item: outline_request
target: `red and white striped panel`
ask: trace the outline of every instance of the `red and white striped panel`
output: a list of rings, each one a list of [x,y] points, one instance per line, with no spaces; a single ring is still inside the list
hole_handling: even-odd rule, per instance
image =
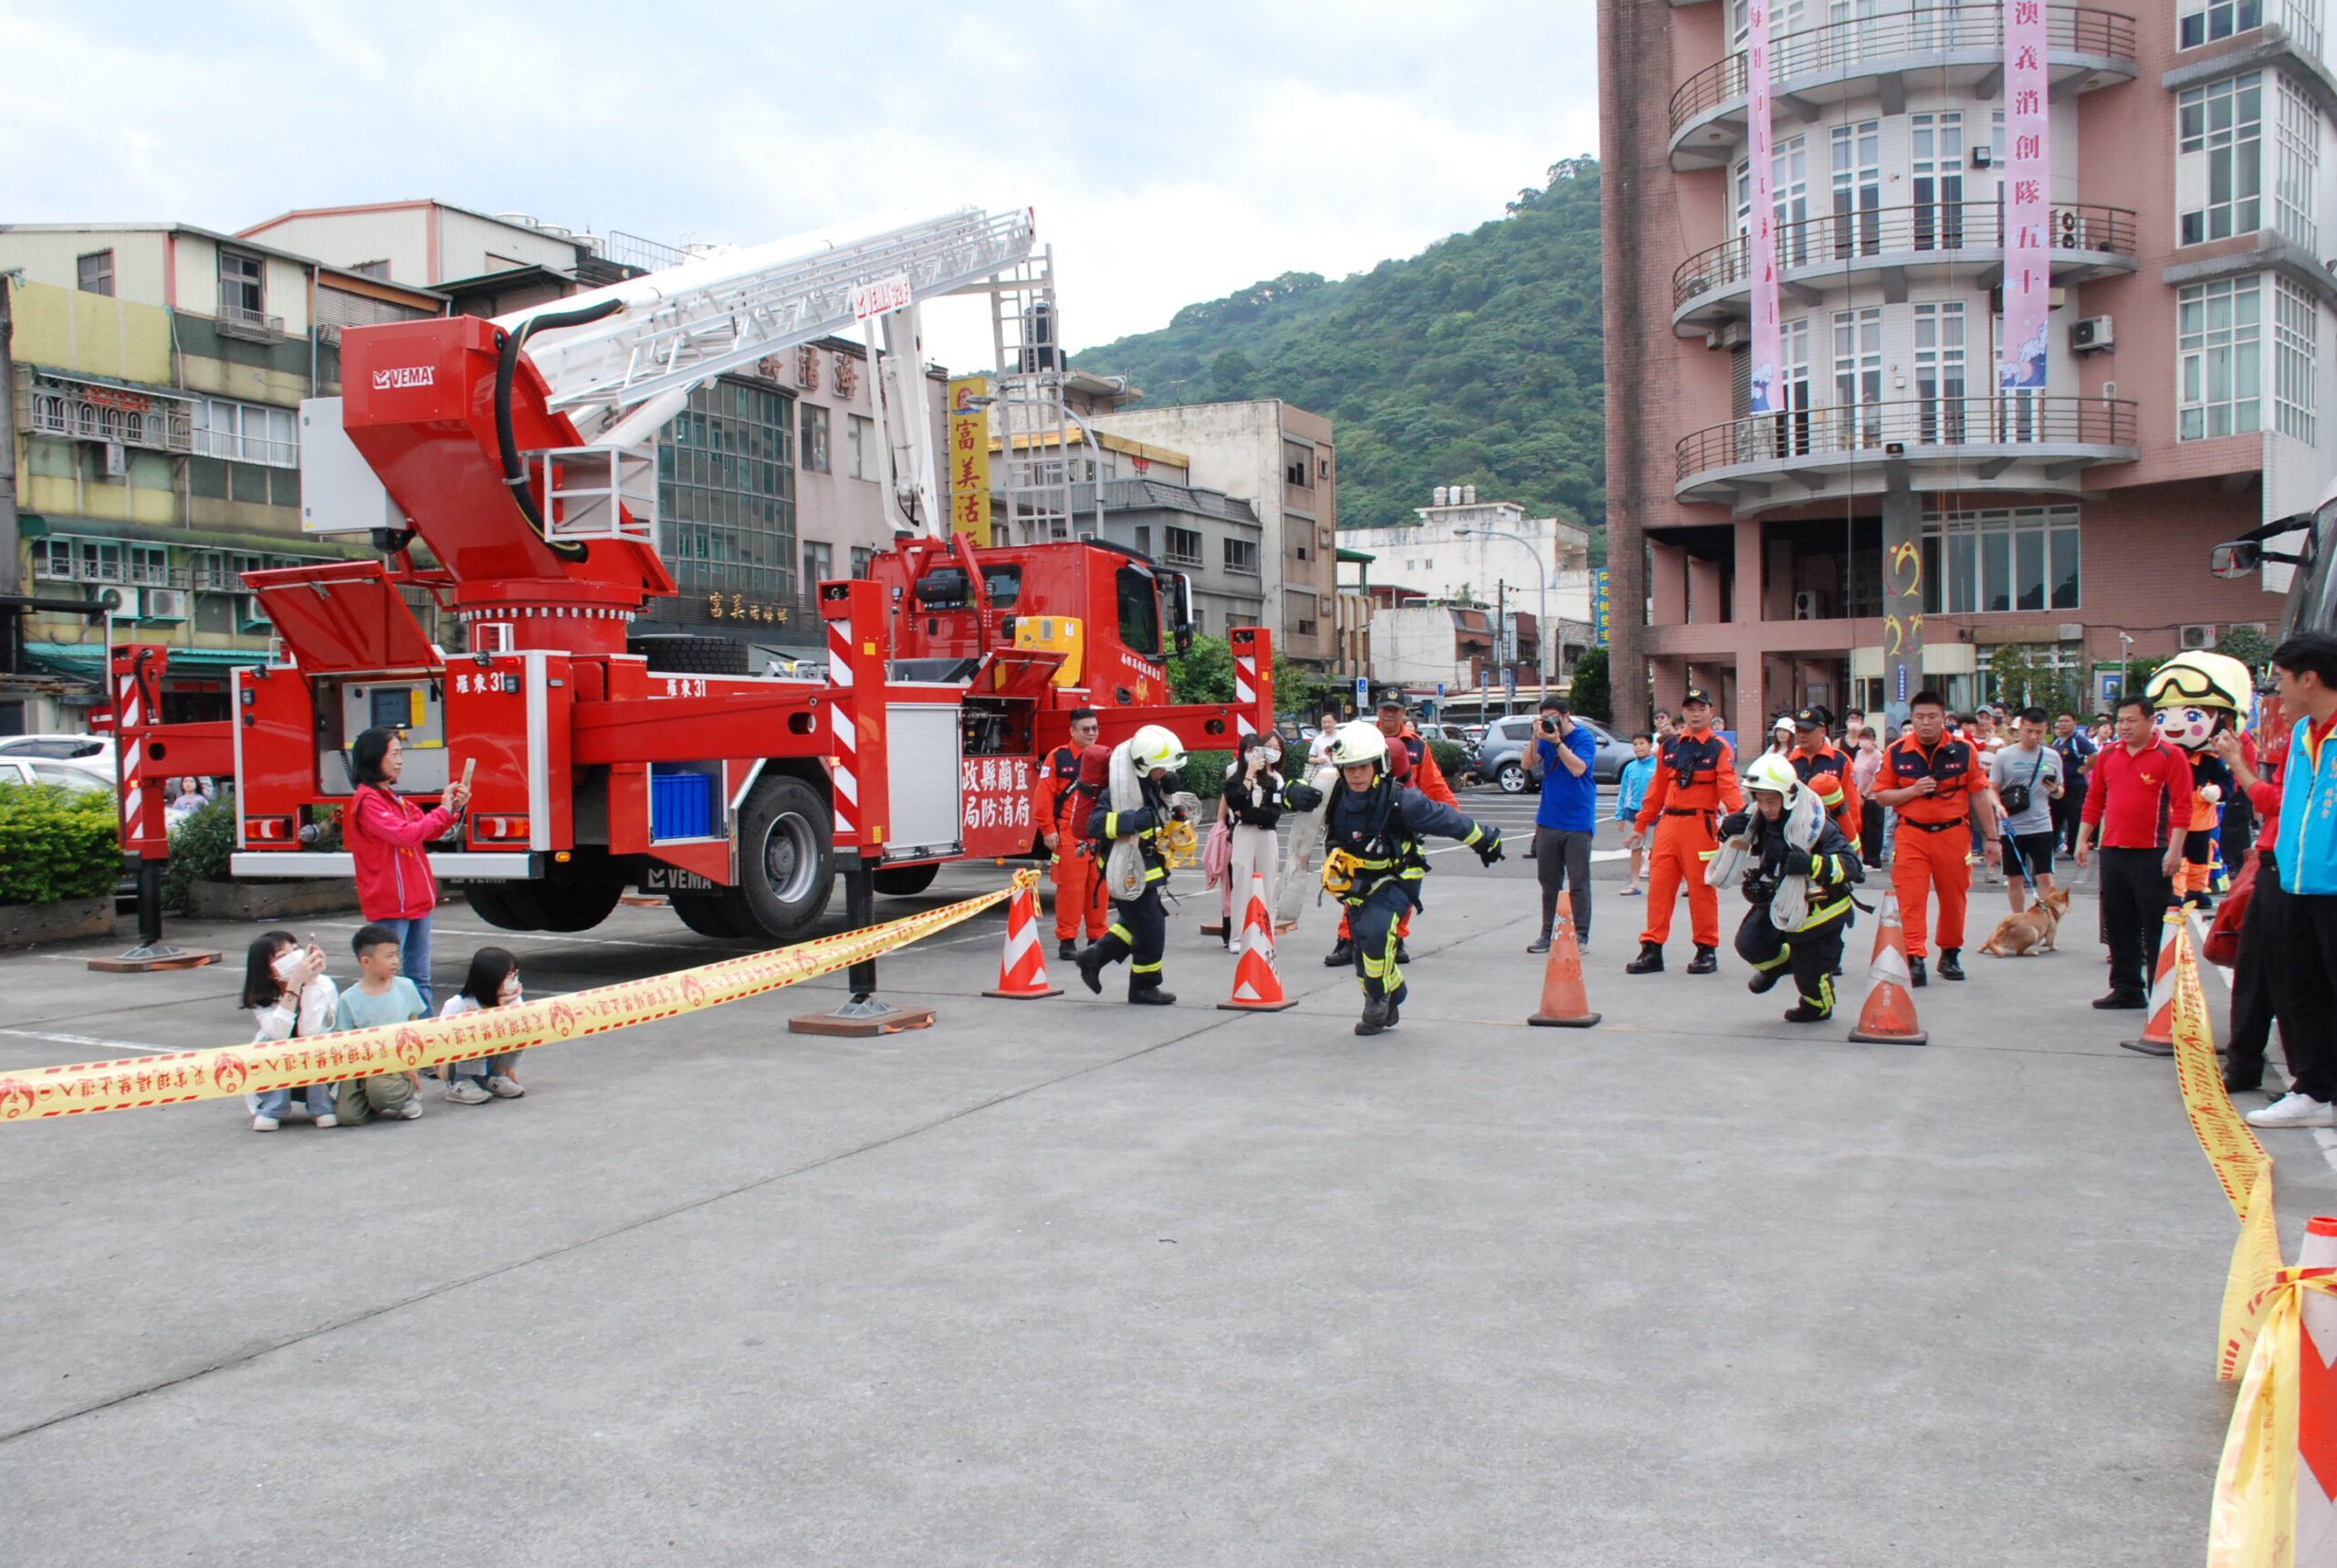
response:
[[[836,695],[829,706],[834,756],[832,775],[836,834],[840,837],[858,837],[858,740],[852,694],[854,684],[853,632],[849,619],[837,619],[828,622],[829,681]]]
[[[1238,735],[1245,737],[1255,732],[1256,727],[1251,716],[1256,703],[1256,659],[1253,652],[1236,653],[1234,660],[1235,700],[1239,709],[1237,716]]]
[[[115,710],[120,749],[120,768],[122,821],[127,837],[135,838],[143,828],[144,788],[142,768],[144,758],[143,729],[148,721],[140,697],[138,678],[134,673],[117,674]]]

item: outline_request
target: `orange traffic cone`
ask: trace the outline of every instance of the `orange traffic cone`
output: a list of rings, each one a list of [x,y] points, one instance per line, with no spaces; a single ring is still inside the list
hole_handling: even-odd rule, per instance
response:
[[[2337,1295],[2308,1291],[2300,1296],[2299,1431],[2294,1541],[2296,1568],[2337,1562]],[[2337,1216],[2311,1218],[2298,1259],[2299,1270],[2337,1270]]]
[[[1032,885],[1019,882],[1009,901],[1007,930],[1001,958],[1001,968],[997,988],[984,991],[984,996],[1010,999],[1037,999],[1063,995],[1062,988],[1050,988],[1043,963],[1035,896]]]
[[[2173,1034],[2175,980],[2178,955],[2187,944],[2187,928],[2183,906],[2169,907],[2164,917],[2149,1001],[2149,1018],[2143,1034],[2138,1040],[2120,1041],[2124,1048],[2147,1055],[2170,1058],[2175,1051]]]
[[[1243,919],[1242,949],[1237,963],[1231,999],[1218,1005],[1221,1010],[1282,1011],[1295,1006],[1294,1000],[1285,998],[1273,966],[1273,922],[1267,908],[1262,874],[1253,873],[1252,889]]]
[[[1570,914],[1563,900],[1556,920],[1539,1008],[1527,1020],[1530,1025],[1540,1027],[1588,1028],[1598,1023],[1602,1015],[1588,1009],[1577,942]]]
[[[1919,1026],[1910,988],[1911,976],[1902,925],[1894,893],[1886,889],[1878,936],[1870,967],[1871,988],[1857,1023],[1848,1037],[1852,1042],[1926,1045],[1929,1036]]]

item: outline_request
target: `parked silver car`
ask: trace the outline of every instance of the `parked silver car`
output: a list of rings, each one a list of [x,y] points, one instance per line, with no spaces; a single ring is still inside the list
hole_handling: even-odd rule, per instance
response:
[[[1539,788],[1540,773],[1538,758],[1530,742],[1535,716],[1529,715],[1514,715],[1490,723],[1478,753],[1477,772],[1508,793],[1515,794]],[[1594,778],[1601,784],[1617,781],[1622,767],[1633,758],[1632,746],[1596,721],[1577,717],[1576,722],[1593,732],[1599,744],[1593,766]]]

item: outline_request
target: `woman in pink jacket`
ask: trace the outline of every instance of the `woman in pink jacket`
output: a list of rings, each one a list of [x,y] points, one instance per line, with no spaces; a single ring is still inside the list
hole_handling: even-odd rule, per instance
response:
[[[424,846],[445,834],[459,820],[469,795],[459,780],[449,785],[438,808],[424,811],[393,788],[403,772],[404,747],[400,732],[385,727],[363,730],[351,748],[351,762],[356,788],[343,819],[343,840],[352,856],[356,886],[363,919],[394,932],[400,943],[400,969],[417,988],[426,1009],[432,1005],[430,925],[438,895]]]

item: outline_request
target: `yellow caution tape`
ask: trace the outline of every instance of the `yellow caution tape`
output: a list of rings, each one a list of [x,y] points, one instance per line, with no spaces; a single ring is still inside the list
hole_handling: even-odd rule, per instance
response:
[[[0,1076],[0,1122],[14,1122],[219,1098],[393,1073],[557,1043],[720,1006],[803,982],[905,946],[1001,903],[1017,888],[1035,885],[1036,873],[1025,870],[997,891],[886,924],[663,975],[513,1006],[477,1010],[450,1019],[429,1019],[288,1040],[54,1067]]]

